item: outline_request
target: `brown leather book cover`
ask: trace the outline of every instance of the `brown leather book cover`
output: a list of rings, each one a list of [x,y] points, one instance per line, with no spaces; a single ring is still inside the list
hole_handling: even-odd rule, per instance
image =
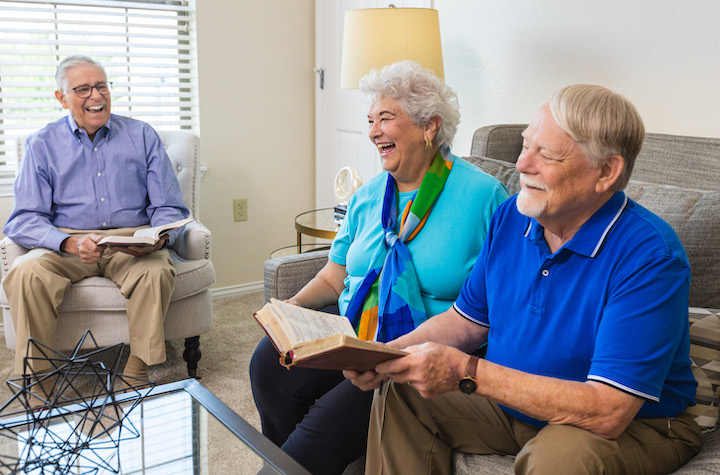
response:
[[[334,335],[324,339],[300,345],[286,354],[283,363],[287,367],[296,366],[319,369],[342,370],[348,369],[363,371],[374,369],[379,363],[406,355],[404,351],[387,346],[381,343],[364,341],[344,335]]]
[[[268,336],[278,352],[280,364],[289,369],[293,366],[321,369],[340,370],[350,369],[361,371],[372,369],[381,362],[407,355],[404,351],[390,347],[381,343],[361,340],[347,334],[337,333],[292,345],[282,327],[277,314],[270,309],[274,305],[278,305],[278,301],[274,301],[267,304],[260,310],[252,315]],[[337,319],[338,315],[327,315],[310,310],[311,313],[319,318],[328,318]],[[352,332],[351,327],[345,331]],[[322,326],[319,320],[318,326]]]

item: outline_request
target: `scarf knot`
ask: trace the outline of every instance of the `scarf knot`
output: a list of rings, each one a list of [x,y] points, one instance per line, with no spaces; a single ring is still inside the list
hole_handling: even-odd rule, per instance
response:
[[[397,234],[395,232],[391,231],[386,231],[385,234],[385,242],[388,248],[392,248],[398,240],[399,238]]]

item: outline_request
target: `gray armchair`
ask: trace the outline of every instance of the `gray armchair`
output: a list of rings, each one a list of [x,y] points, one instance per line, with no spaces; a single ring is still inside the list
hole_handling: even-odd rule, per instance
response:
[[[170,249],[177,273],[175,288],[164,324],[166,340],[184,338],[186,348],[183,356],[187,364],[189,377],[195,377],[201,354],[199,347],[199,336],[212,328],[212,304],[210,287],[215,283],[215,270],[210,260],[211,232],[196,220],[187,225]],[[59,309],[57,331],[54,347],[59,350],[69,350],[75,347],[85,330],[89,329],[101,347],[121,343],[129,343],[128,323],[125,312],[127,301],[112,280],[102,277],[89,277],[70,286]],[[186,131],[158,131],[177,174],[184,201],[192,217],[199,218],[199,189],[201,174],[199,158],[199,136]],[[28,250],[4,237],[0,243],[2,262],[0,276],[5,277],[18,256],[25,254]],[[5,340],[8,348],[16,349],[16,334],[4,289],[0,288],[0,304],[3,314]],[[18,140],[18,158],[22,157],[23,140]]]

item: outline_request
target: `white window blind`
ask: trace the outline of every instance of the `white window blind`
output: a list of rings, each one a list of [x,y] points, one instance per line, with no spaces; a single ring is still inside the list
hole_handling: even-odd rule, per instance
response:
[[[198,132],[197,58],[195,32],[195,0],[28,0],[0,1],[0,194],[10,193],[17,163],[16,140],[38,130],[48,123],[67,114],[53,95],[56,88],[54,76],[58,62],[70,55],[79,54],[91,56],[102,63],[112,84],[112,112],[146,121],[158,129],[188,129]]]

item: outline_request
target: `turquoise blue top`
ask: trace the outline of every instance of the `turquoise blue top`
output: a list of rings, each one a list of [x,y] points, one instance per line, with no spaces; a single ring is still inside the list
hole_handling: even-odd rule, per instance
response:
[[[478,256],[488,230],[492,213],[509,196],[505,186],[497,180],[463,159],[456,158],[446,185],[437,200],[424,227],[408,245],[417,271],[427,315],[432,316],[447,310],[452,304]],[[346,267],[345,288],[339,298],[338,304],[341,314],[345,315],[350,297],[367,272],[374,251],[384,243],[381,221],[382,201],[388,172],[384,172],[370,180],[355,192],[348,205],[348,212],[333,242],[329,255],[330,260]],[[403,210],[414,191],[399,194],[399,210]]]
[[[672,228],[660,218],[627,198],[623,192],[618,192],[578,230],[571,240],[553,254],[545,242],[543,227],[535,220],[517,212],[515,196],[503,204],[494,215],[490,232],[478,261],[454,306],[464,317],[489,328],[486,360],[529,373],[573,381],[598,381],[646,400],[636,416],[640,418],[675,417],[694,403],[696,383],[691,370],[688,313],[690,268],[684,248]],[[503,409],[510,414],[538,427],[545,423],[508,408]]]

